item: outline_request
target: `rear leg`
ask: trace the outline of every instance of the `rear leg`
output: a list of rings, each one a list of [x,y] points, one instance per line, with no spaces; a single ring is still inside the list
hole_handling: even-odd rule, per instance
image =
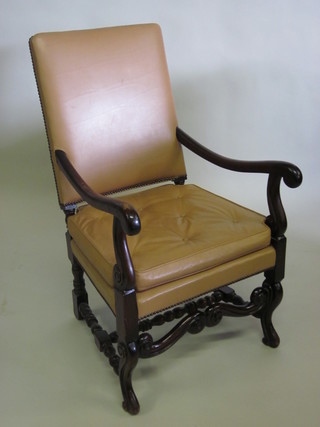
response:
[[[83,316],[81,315],[79,307],[82,302],[88,304],[88,295],[85,288],[84,273],[83,269],[77,260],[73,256],[72,263],[72,271],[74,279],[73,284],[74,287],[72,291],[73,304],[73,308],[75,316],[78,320],[83,320]]]

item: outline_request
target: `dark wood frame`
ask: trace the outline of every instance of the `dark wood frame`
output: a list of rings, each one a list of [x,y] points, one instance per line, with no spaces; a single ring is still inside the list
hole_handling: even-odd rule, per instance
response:
[[[114,370],[119,376],[123,399],[123,408],[131,414],[139,413],[139,403],[132,387],[132,372],[140,358],[152,357],[162,353],[171,347],[187,332],[195,334],[200,332],[206,326],[210,327],[218,324],[224,316],[240,317],[252,315],[260,319],[263,331],[263,343],[274,348],[279,345],[280,339],[272,324],[272,314],[283,298],[281,282],[284,276],[286,243],[285,233],[287,225],[286,217],[280,197],[280,184],[282,179],[291,188],[297,188],[302,182],[302,173],[294,164],[272,161],[240,161],[221,156],[201,145],[177,127],[176,135],[179,142],[197,155],[218,166],[232,171],[268,174],[267,196],[269,212],[266,222],[271,229],[272,243],[276,251],[276,263],[274,268],[264,272],[265,280],[262,286],[255,289],[246,303],[230,287],[224,286],[213,291],[211,295],[201,296],[192,302],[166,311],[151,318],[139,320],[138,315],[135,286],[135,273],[127,243],[127,235],[134,235],[140,232],[141,227],[139,215],[131,205],[110,197],[106,197],[96,193],[82,179],[69,160],[66,153],[60,150],[55,151],[56,160],[64,174],[84,201],[96,208],[113,215],[113,239],[116,261],[114,268],[114,281],[116,316],[116,331],[109,334],[101,327],[90,309],[84,279],[84,269],[73,255],[70,244],[70,236],[67,231],[68,252],[72,267],[74,281],[73,298],[74,312],[77,319],[85,319],[93,334],[99,350],[105,354]],[[176,324],[166,335],[154,342],[149,331],[152,327],[176,320]],[[67,216],[74,213],[74,206],[64,206],[64,210]],[[185,177],[176,177],[175,183],[180,185],[184,183]],[[117,344],[118,354],[114,345]]]

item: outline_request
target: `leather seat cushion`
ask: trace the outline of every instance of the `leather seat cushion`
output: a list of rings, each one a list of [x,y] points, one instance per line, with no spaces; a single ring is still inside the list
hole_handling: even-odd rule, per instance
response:
[[[169,184],[120,197],[135,207],[140,217],[141,223],[141,233],[127,238],[136,277],[136,290],[140,292],[203,272],[269,247],[271,238],[270,229],[265,224],[264,216],[236,204],[193,185],[178,186]],[[89,206],[83,206],[76,215],[68,217],[68,228],[74,243],[88,261],[112,288],[113,285],[113,269],[115,261],[112,232],[113,217]]]
[[[275,249],[271,245],[261,250],[205,271],[162,285],[136,293],[139,320],[149,316],[198,297],[209,293],[216,288],[233,283],[245,278],[267,270],[271,268],[275,265]],[[114,313],[116,313],[114,288],[108,283],[104,279],[79,249],[73,240],[71,243],[73,253],[80,263],[98,291],[110,307]]]

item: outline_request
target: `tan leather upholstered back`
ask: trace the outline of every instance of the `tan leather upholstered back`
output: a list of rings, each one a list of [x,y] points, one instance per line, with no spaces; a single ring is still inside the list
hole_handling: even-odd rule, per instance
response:
[[[65,205],[79,200],[79,195],[74,191],[55,163],[54,152],[57,148],[64,150],[79,173],[96,192],[106,193],[146,183],[185,175],[185,167],[181,148],[176,139],[176,118],[160,27],[155,24],[139,25],[89,30],[37,34],[30,39],[30,45],[49,141],[60,203]]]

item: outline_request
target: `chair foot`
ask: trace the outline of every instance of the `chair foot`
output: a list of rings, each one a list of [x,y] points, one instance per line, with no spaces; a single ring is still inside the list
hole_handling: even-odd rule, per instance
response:
[[[121,358],[120,362],[119,373],[120,382],[123,398],[124,399],[122,405],[124,410],[132,415],[135,415],[139,413],[140,407],[138,400],[134,392],[132,385],[132,374],[133,370],[137,364],[138,360],[138,351],[137,347],[135,343],[126,344],[120,343],[118,347],[118,351]]]
[[[271,284],[265,281],[262,287],[267,291],[268,297],[268,301],[265,307],[259,314],[264,335],[262,342],[266,345],[270,347],[274,348],[278,347],[280,343],[280,339],[273,325],[272,320],[272,315],[277,306],[279,305],[282,299],[283,293],[282,286],[280,282]]]
[[[140,409],[140,407],[136,397],[134,393],[132,394],[134,395],[129,398],[131,399],[127,399],[122,402],[122,405],[123,409],[131,415],[136,415],[139,413]]]
[[[276,348],[278,347],[280,343],[280,339],[276,331],[274,331],[272,337],[271,336],[267,338],[265,337],[262,338],[262,343],[272,348]]]

